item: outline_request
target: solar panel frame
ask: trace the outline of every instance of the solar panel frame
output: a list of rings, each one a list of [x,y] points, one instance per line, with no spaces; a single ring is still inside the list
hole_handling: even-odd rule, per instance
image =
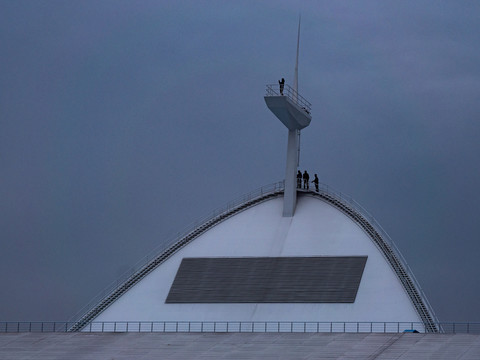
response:
[[[367,256],[318,256],[314,257],[219,257],[183,258],[165,302],[172,303],[354,303],[367,259]]]

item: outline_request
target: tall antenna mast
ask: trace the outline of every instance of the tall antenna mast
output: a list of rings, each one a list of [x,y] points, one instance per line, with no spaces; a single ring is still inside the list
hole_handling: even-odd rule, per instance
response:
[[[300,33],[301,15],[299,15],[298,32],[297,38],[297,42],[296,61],[295,66],[294,81],[293,86],[295,93],[295,100],[299,99],[298,98],[298,69],[299,51]]]
[[[301,14],[299,14],[298,30],[297,35],[297,44],[296,59],[294,77],[294,81],[293,85],[294,91],[294,97],[295,101],[298,101],[298,68],[299,52],[300,32],[301,18]],[[300,163],[300,130],[297,130],[297,137],[298,137],[297,141],[298,145],[297,152],[297,168],[299,167]]]
[[[283,217],[293,217],[296,208],[297,192],[296,176],[298,167],[299,157],[299,152],[300,130],[308,126],[311,122],[310,107],[310,103],[298,94],[298,65],[299,51],[300,29],[300,16],[299,18],[296,60],[294,81],[293,88],[283,83],[283,78],[279,85],[267,85],[267,92],[264,98],[268,107],[276,116],[288,129],[288,137],[286,167],[283,212]]]

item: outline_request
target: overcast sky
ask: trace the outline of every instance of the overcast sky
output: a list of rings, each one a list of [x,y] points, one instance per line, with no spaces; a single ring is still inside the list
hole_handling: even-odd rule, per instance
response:
[[[352,196],[377,219],[401,250],[441,321],[480,321],[480,220],[479,186],[480,182],[480,1],[279,1],[46,1],[0,0],[0,321],[65,320],[150,251],[181,231],[185,226],[237,196],[284,178],[287,130],[266,107],[263,97],[266,85],[284,77],[291,85],[294,72],[298,16],[302,12],[299,75],[299,92],[312,103],[313,121],[302,133],[300,169],[319,174],[320,181]]]

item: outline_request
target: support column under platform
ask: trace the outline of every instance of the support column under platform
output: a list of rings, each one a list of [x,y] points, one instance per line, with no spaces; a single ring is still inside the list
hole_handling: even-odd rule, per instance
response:
[[[287,155],[286,168],[285,183],[284,198],[283,217],[292,217],[294,214],[296,206],[297,191],[296,186],[297,163],[298,155],[298,139],[297,130],[288,130],[288,136]]]
[[[283,217],[293,217],[295,212],[297,195],[296,182],[296,177],[298,165],[298,158],[299,144],[298,131],[306,127],[310,124],[312,118],[310,114],[311,105],[308,101],[298,94],[297,89],[293,89],[286,84],[278,93],[276,89],[277,85],[267,85],[267,92],[264,98],[267,106],[272,112],[288,129],[288,135],[287,156],[285,182]]]

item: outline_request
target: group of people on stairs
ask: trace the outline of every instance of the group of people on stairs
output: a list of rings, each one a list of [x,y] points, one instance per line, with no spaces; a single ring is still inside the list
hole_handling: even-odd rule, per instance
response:
[[[298,170],[297,175],[297,188],[302,188],[302,179],[303,181],[303,189],[309,189],[309,185],[310,181],[309,182],[310,177],[307,171],[305,170],[303,174],[303,176],[300,170]],[[311,182],[315,184],[315,189],[318,193],[319,189],[319,180],[317,174],[314,174],[314,178]]]

